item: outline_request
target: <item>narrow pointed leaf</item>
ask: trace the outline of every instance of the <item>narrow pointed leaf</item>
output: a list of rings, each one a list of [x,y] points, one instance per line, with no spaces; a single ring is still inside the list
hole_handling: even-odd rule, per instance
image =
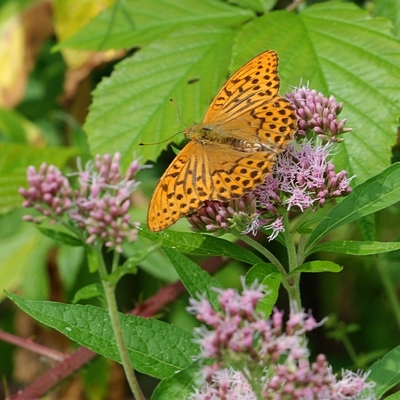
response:
[[[224,289],[220,282],[218,281],[205,271],[201,269],[198,265],[179,252],[175,250],[166,247],[162,249],[174,266],[182,281],[192,298],[198,299],[200,295],[205,297],[213,306],[215,310],[219,309],[218,300],[217,302],[218,294],[213,288]]]
[[[281,285],[281,275],[276,266],[272,264],[262,263],[258,263],[253,266],[246,274],[246,283],[249,287],[256,279],[265,289],[266,295],[261,299],[257,305],[257,310],[263,313],[267,318],[271,313],[273,308],[278,298],[280,285]]]
[[[332,230],[338,227],[380,210],[400,201],[400,162],[392,165],[378,175],[368,180],[355,188],[352,193],[332,209],[315,229],[311,235],[309,243],[310,247]]]
[[[162,400],[166,399],[183,400],[187,400],[193,392],[196,381],[196,374],[199,369],[199,363],[196,361],[187,368],[177,373],[170,377],[165,379],[159,384],[155,390],[152,395],[151,400]]]
[[[388,252],[398,250],[400,249],[400,242],[388,242],[366,241],[333,241],[320,244],[312,248],[312,253],[321,251],[334,252],[343,254],[356,255],[370,255]]]
[[[180,232],[169,230],[158,233],[151,232],[147,229],[143,228],[139,231],[139,234],[153,241],[161,241],[163,246],[175,249],[185,253],[190,253],[199,255],[214,256],[226,256],[241,261],[252,264],[263,261],[259,257],[252,252],[246,249],[226,240],[212,236],[203,234],[189,233]]]
[[[371,372],[367,380],[376,382],[376,386],[374,391],[378,399],[381,396],[396,385],[400,383],[400,372],[398,366],[398,361],[400,358],[400,345],[399,347],[394,348],[381,359],[373,364],[370,369]]]
[[[329,261],[325,261],[319,260],[317,261],[313,261],[305,263],[294,269],[289,275],[302,272],[314,273],[325,272],[340,272],[343,268],[337,264]]]

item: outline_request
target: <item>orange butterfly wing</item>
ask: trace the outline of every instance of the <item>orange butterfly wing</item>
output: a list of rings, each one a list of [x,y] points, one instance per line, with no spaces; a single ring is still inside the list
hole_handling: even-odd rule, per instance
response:
[[[165,229],[182,217],[191,214],[201,207],[206,200],[215,200],[226,201],[230,199],[239,197],[252,190],[254,186],[262,183],[265,176],[270,173],[275,161],[275,153],[257,152],[249,153],[233,149],[225,144],[191,140],[176,157],[164,173],[156,187],[150,202],[147,224],[150,230],[155,232]]]
[[[295,113],[289,101],[279,96],[280,79],[277,73],[278,57],[275,51],[267,51],[255,57],[232,75],[221,89],[209,107],[203,121],[203,125],[219,129],[233,137],[244,139],[252,143],[262,143],[276,152],[282,151],[293,137],[293,133],[297,128],[297,121]]]
[[[292,137],[297,125],[294,110],[288,101],[278,95],[280,81],[277,74],[278,58],[274,51],[267,51],[255,57],[232,75],[221,89],[209,107],[202,123],[186,129],[185,134],[191,140],[178,155],[164,173],[156,187],[150,202],[148,214],[148,225],[150,230],[159,231],[168,227],[184,216],[191,214],[201,207],[206,200],[215,200],[226,201],[249,192],[259,185],[272,170],[277,154],[283,150]]]

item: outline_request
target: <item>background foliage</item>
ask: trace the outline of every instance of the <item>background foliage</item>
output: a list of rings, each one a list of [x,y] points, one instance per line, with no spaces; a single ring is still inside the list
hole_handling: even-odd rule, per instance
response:
[[[30,165],[38,166],[44,161],[70,171],[76,170],[74,158],[79,155],[85,163],[93,154],[121,152],[125,165],[139,155],[143,162],[156,163],[154,168],[141,171],[142,184],[132,214],[133,218],[144,223],[148,199],[160,175],[173,156],[169,140],[163,144],[139,147],[140,142],[152,143],[167,139],[190,124],[200,122],[210,101],[229,74],[255,55],[267,49],[277,50],[280,59],[281,95],[302,82],[344,103],[343,114],[353,131],[345,135],[345,149],[336,155],[335,164],[355,175],[354,186],[379,173],[400,158],[397,130],[400,107],[400,2],[390,0],[354,1],[299,2],[298,12],[293,12],[294,4],[264,0],[238,0],[229,2],[216,0],[155,1],[123,0],[48,1],[20,0],[2,2],[0,6],[0,271],[1,283],[0,328],[26,337],[32,335],[48,346],[68,351],[73,344],[29,322],[4,299],[4,290],[16,292],[31,300],[55,300],[70,303],[76,290],[95,279],[88,273],[82,249],[55,243],[21,220],[23,213],[18,188],[26,184],[25,170]],[[324,351],[336,365],[363,367],[398,345],[399,333],[382,279],[383,268],[399,288],[399,251],[379,256],[354,257],[329,253],[326,248],[318,256],[345,267],[340,274],[303,274],[303,305],[312,309],[318,320],[331,313],[330,332],[320,328],[311,344],[315,352]],[[178,279],[169,256],[155,251],[141,264],[138,276],[126,278],[119,286],[121,309],[128,310],[137,302],[151,297],[159,288]],[[331,235],[332,240],[369,238],[369,240],[399,241],[399,208],[398,203],[356,224],[342,226]],[[35,377],[23,373],[29,356],[0,341],[0,372],[5,375],[11,386],[32,382]],[[82,386],[90,398],[102,398],[108,390],[110,371],[116,369],[103,360],[94,362],[81,376]],[[219,279],[227,285],[235,286],[253,254],[244,252],[219,272]],[[194,322],[183,312],[186,302],[183,298],[162,311],[161,318],[189,329]],[[195,260],[204,261],[219,250],[214,246]],[[151,242],[142,236],[138,245],[147,248]],[[181,220],[174,229],[185,230],[188,224]],[[99,370],[105,379],[92,382]],[[279,254],[279,243],[268,244]],[[172,141],[181,142],[184,135],[178,135]],[[132,250],[128,246],[125,253],[127,258]],[[172,97],[179,113],[168,99]],[[278,304],[286,307],[283,297]]]

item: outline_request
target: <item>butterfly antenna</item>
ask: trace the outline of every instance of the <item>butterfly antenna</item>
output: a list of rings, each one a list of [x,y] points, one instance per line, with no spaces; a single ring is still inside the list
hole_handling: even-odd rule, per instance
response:
[[[174,105],[177,111],[178,117],[182,124],[183,124],[187,127],[189,126],[182,120],[179,108],[173,98],[169,98],[170,102],[172,102]]]
[[[152,145],[161,144],[172,140],[175,136],[179,134],[184,133],[184,131],[180,131],[171,136],[171,137],[159,142],[147,143],[142,143],[142,142],[137,145],[141,146]],[[173,98],[168,99],[173,103],[177,111],[178,117],[181,122],[187,127],[189,126],[182,120],[181,116],[180,111],[177,105],[173,99]]]
[[[144,146],[160,144],[171,141],[175,136],[184,132],[185,131],[180,131],[171,136],[171,137],[159,142],[145,143],[140,142],[138,145],[140,146]]]

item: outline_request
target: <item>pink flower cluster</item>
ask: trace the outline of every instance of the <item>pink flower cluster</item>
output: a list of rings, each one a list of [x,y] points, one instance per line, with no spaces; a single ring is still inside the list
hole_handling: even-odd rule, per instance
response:
[[[233,230],[239,233],[246,230],[258,217],[256,198],[251,193],[238,199],[233,199],[226,203],[218,201],[206,201],[205,206],[201,208],[194,214],[188,217],[188,220],[192,226],[193,231],[214,233],[216,235],[220,235]]]
[[[132,222],[128,213],[131,204],[130,195],[138,184],[134,177],[140,166],[137,161],[132,162],[126,173],[122,176],[120,164],[120,154],[116,153],[112,158],[108,155],[103,156],[97,155],[94,163],[88,163],[85,170],[78,172],[79,190],[73,190],[68,180],[55,166],[42,164],[38,171],[32,166],[28,168],[27,174],[29,187],[20,189],[20,193],[25,199],[23,207],[34,207],[42,216],[34,217],[29,215],[24,217],[25,220],[40,224],[47,219],[52,223],[62,222],[76,232],[80,233],[88,244],[104,245],[122,252],[122,242],[127,241],[132,242],[136,240],[138,223]]]
[[[272,173],[266,177],[265,181],[250,193],[238,199],[234,199],[226,203],[210,201],[189,218],[193,230],[198,231],[211,232],[218,236],[228,232],[255,233],[261,228],[271,231],[268,239],[273,240],[280,232],[284,232],[283,215],[289,212],[301,213],[310,208],[314,210],[325,205],[330,199],[348,195],[351,191],[350,182],[347,171],[336,173],[334,165],[330,159],[335,150],[334,145],[343,140],[337,136],[351,130],[343,127],[347,120],[338,121],[337,117],[342,109],[342,103],[337,103],[333,97],[326,98],[321,93],[302,87],[287,95],[297,113],[299,130],[296,139],[282,152],[278,156]],[[323,139],[329,142],[323,144]]]
[[[270,240],[274,239],[278,233],[284,230],[282,222],[282,210],[300,213],[309,208],[323,207],[331,199],[348,195],[352,191],[347,171],[343,170],[335,174],[333,162],[329,161],[332,149],[332,142],[322,145],[314,145],[308,140],[304,140],[301,144],[293,143],[289,144],[286,150],[279,155],[271,175],[267,176],[264,182],[254,190],[255,197],[258,203],[258,210],[262,218],[255,223],[260,227],[272,229]]]
[[[309,355],[304,334],[314,329],[319,325],[312,316],[303,312],[290,315],[288,321],[284,324],[283,313],[275,309],[270,319],[265,319],[257,309],[257,304],[263,296],[262,287],[253,285],[253,287],[245,288],[241,294],[232,289],[220,291],[219,298],[220,311],[215,311],[206,299],[192,300],[189,310],[196,314],[197,319],[213,328],[202,327],[197,329],[198,341],[202,350],[202,358],[213,361],[202,368],[204,382],[192,395],[191,400],[220,399],[268,399],[272,400],[289,399],[309,400],[318,399],[375,399],[372,389],[374,383],[366,382],[367,374],[358,374],[348,371],[342,373],[343,378],[339,380],[327,362],[324,355],[320,354],[314,363],[309,362]]]
[[[21,188],[18,192],[26,199],[23,203],[23,207],[34,207],[39,213],[48,218],[53,224],[61,216],[70,209],[72,202],[72,189],[67,178],[63,176],[60,170],[54,166],[43,163],[37,172],[36,167],[30,166],[27,170],[27,179],[29,187],[27,189]],[[43,218],[27,216],[23,219],[37,223],[42,222]]]
[[[337,103],[335,98],[331,95],[328,99],[321,93],[319,93],[315,90],[310,90],[307,86],[303,86],[294,89],[292,93],[286,94],[286,98],[291,102],[295,109],[298,119],[298,123],[299,129],[297,134],[304,137],[308,135],[309,130],[314,131],[321,139],[335,142],[339,142],[344,139],[338,137],[338,135],[353,130],[350,128],[344,128],[347,118],[339,122],[337,118],[343,107],[343,103]]]

